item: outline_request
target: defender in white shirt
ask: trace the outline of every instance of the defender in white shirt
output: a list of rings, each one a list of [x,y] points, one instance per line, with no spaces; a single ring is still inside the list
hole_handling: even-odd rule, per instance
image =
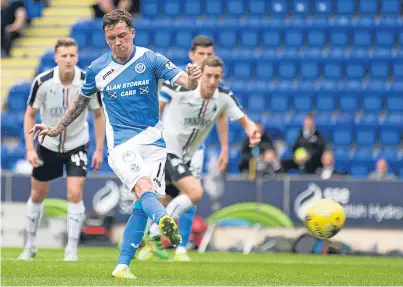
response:
[[[260,142],[260,135],[255,124],[246,116],[233,97],[230,91],[219,87],[223,74],[223,64],[220,58],[214,56],[210,56],[201,63],[202,75],[198,88],[192,92],[184,89],[176,89],[168,84],[163,84],[161,91],[167,93],[171,98],[170,106],[164,117],[164,137],[166,141],[168,153],[165,169],[165,181],[168,183],[172,182],[181,193],[171,201],[166,208],[167,214],[176,219],[184,212],[195,205],[202,198],[203,190],[199,180],[193,175],[190,169],[190,163],[193,156],[203,143],[214,125],[221,116],[228,116],[232,120],[238,121],[244,128],[250,139],[250,145],[254,146]],[[151,237],[158,232],[157,226],[153,225],[150,229]]]
[[[43,142],[34,148],[33,136],[28,133],[35,124],[35,116],[39,110],[42,122],[48,125],[56,125],[62,117],[73,99],[80,91],[85,79],[85,74],[76,66],[78,59],[77,45],[73,39],[66,38],[58,41],[55,46],[55,60],[57,67],[36,77],[32,85],[24,120],[24,129],[27,153],[27,159],[33,166],[31,185],[31,194],[27,204],[26,228],[27,240],[24,250],[18,260],[32,260],[35,256],[37,251],[35,241],[37,229],[43,212],[43,201],[48,192],[50,181],[62,176],[65,168],[67,175],[67,187],[68,215],[67,219],[68,241],[64,261],[77,261],[77,247],[85,214],[85,208],[82,198],[83,188],[87,171],[87,153],[89,138],[89,132],[87,118],[88,110],[84,112],[58,137],[46,137]],[[90,102],[89,108],[94,114],[94,125],[96,136],[96,150],[92,158],[92,167],[95,172],[102,164],[105,129],[104,124],[104,117],[99,96]]]

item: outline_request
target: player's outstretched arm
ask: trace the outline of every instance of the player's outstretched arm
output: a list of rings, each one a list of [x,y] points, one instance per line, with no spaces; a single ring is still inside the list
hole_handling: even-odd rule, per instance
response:
[[[220,142],[221,150],[218,160],[219,167],[218,171],[221,173],[222,172],[226,169],[228,162],[228,153],[229,149],[228,144],[228,119],[226,114],[222,113],[217,120],[217,129]]]
[[[102,108],[100,108],[93,111],[94,115],[94,128],[96,140],[96,148],[92,158],[91,164],[93,171],[97,171],[100,167],[102,165],[103,159],[103,152],[105,133],[105,117]]]
[[[42,124],[36,124],[30,131],[30,133],[34,133],[34,141],[38,136],[42,136],[41,143],[43,143],[43,141],[46,136],[55,137],[57,136],[68,126],[86,109],[88,105],[91,100],[91,97],[84,96],[83,94],[78,94],[74,99],[67,111],[59,123],[59,124],[53,127]]]
[[[188,90],[194,90],[197,88],[198,84],[198,80],[201,76],[202,74],[200,66],[196,64],[188,64],[186,73],[182,73],[176,81],[176,83]]]
[[[255,146],[259,144],[261,139],[261,136],[255,123],[247,117],[247,115],[246,114],[237,121],[241,124],[249,138],[250,145],[251,147]]]

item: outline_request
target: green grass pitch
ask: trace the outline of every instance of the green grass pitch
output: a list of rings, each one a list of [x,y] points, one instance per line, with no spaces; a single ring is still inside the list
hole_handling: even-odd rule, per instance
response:
[[[296,255],[292,254],[255,254],[245,255],[237,253],[220,253],[216,252],[200,254],[194,252],[190,254],[194,261],[186,263],[168,262],[156,260],[144,262],[134,260],[131,265],[131,269],[138,279],[132,280],[113,279],[110,274],[115,266],[118,250],[111,248],[79,248],[79,262],[63,262],[63,249],[40,249],[35,260],[31,262],[22,262],[15,260],[22,249],[3,248],[1,256],[1,272],[2,286],[20,285],[27,286],[117,286],[140,285],[145,286],[154,285],[167,286],[171,285],[218,286],[272,286],[277,285],[288,286],[305,285],[316,286],[325,285],[350,286],[354,285],[403,286],[403,260],[398,258]]]

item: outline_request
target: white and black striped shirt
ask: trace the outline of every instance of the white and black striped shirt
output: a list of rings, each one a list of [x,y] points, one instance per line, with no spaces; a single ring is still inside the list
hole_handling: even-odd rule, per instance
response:
[[[230,90],[220,87],[215,92],[212,98],[208,100],[203,99],[200,94],[200,85],[196,90],[190,91],[183,88],[179,88],[163,82],[160,94],[171,97],[169,107],[164,113],[163,121],[164,125],[164,130],[163,135],[167,145],[168,152],[176,155],[186,161],[190,160],[195,152],[200,148],[214,125],[221,114],[224,113],[232,120],[238,120],[244,116],[243,111],[232,94]]]
[[[42,123],[52,126],[57,125],[66,112],[69,105],[80,91],[85,79],[85,73],[77,67],[75,67],[75,75],[71,85],[66,86],[61,83],[59,72],[59,67],[53,69],[45,72],[37,76],[33,82],[28,102],[28,104],[35,109],[39,109]],[[88,110],[85,110],[79,117],[64,130],[62,134],[57,137],[46,137],[42,145],[48,149],[57,152],[65,153],[78,147],[88,143],[89,139],[89,132],[87,118]],[[100,96],[93,98],[89,104],[89,109],[94,110],[101,108]]]

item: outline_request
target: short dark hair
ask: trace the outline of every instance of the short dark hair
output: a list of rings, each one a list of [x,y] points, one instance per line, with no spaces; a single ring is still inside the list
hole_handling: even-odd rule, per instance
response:
[[[77,48],[77,44],[76,42],[73,38],[67,37],[66,37],[58,40],[55,45],[55,52],[57,52],[57,49],[60,47],[65,47],[76,46]]]
[[[205,66],[216,67],[223,67],[223,61],[218,57],[213,55],[208,57],[202,62],[201,67],[202,71],[203,71]]]
[[[191,51],[195,52],[194,51],[200,46],[203,47],[207,47],[214,46],[214,43],[212,39],[204,35],[199,35],[194,38],[193,38],[191,46]]]
[[[129,28],[133,28],[133,19],[131,14],[125,10],[121,9],[116,9],[108,13],[103,16],[103,29],[105,32],[105,28],[109,26],[114,26],[118,23],[125,22]]]

